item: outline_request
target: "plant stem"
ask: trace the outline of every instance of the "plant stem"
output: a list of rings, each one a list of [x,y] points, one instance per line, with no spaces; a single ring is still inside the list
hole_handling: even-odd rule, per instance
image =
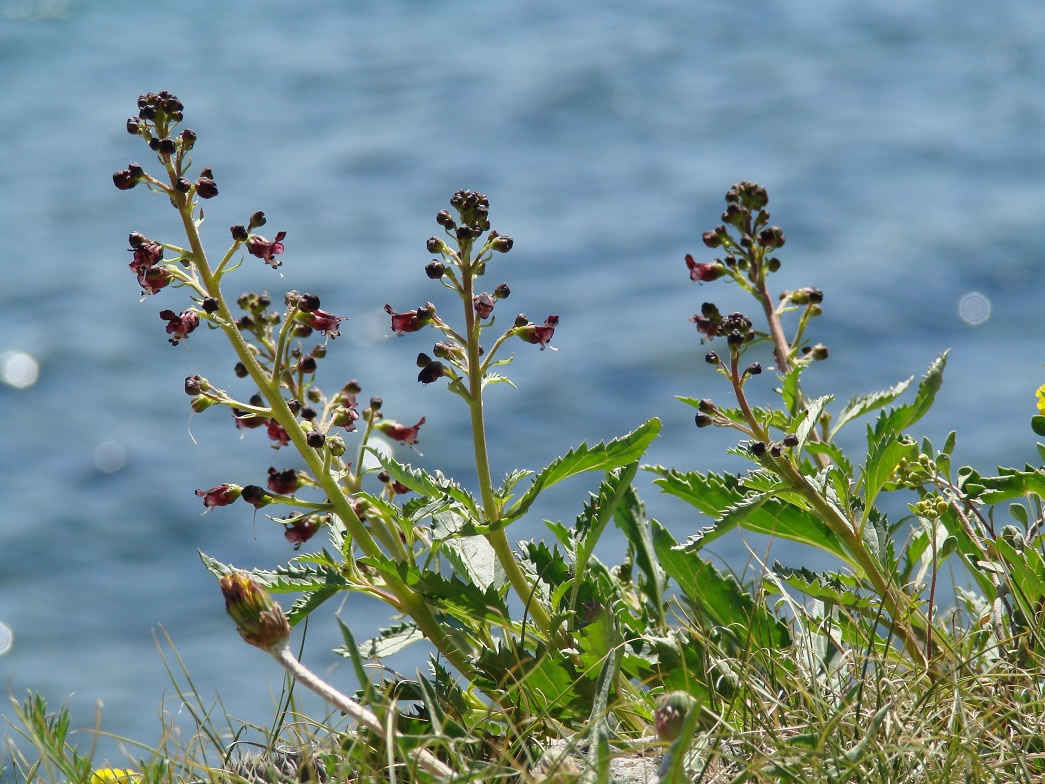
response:
[[[283,641],[273,649],[267,650],[285,670],[300,683],[314,693],[387,742],[389,741],[385,727],[374,713],[354,700],[338,691],[309,670],[293,655],[287,642]],[[421,748],[409,752],[420,767],[441,781],[447,781],[453,778],[454,772],[427,749]]]
[[[461,257],[462,287],[461,293],[464,306],[467,361],[468,393],[474,456],[486,524],[494,524],[501,518],[502,510],[494,494],[485,430],[483,399],[484,368],[480,360],[479,339],[481,326],[473,304],[475,277],[469,255],[463,248]],[[486,538],[493,549],[509,581],[531,615],[538,628],[547,636],[551,631],[551,620],[544,608],[535,598],[536,590],[523,572],[512,551],[504,529],[497,529],[486,534]]]
[[[281,424],[311,472],[317,485],[324,493],[354,542],[366,555],[381,559],[385,558],[383,551],[357,515],[339,483],[325,470],[323,460],[317,450],[308,445],[305,432],[284,399],[277,381],[269,378],[235,324],[235,320],[212,271],[193,214],[193,200],[186,195],[178,192],[172,187],[171,196],[182,220],[184,231],[189,241],[193,264],[208,294],[217,300],[220,325],[236,354],[271,407],[272,417]],[[411,617],[425,636],[460,673],[467,674],[473,671],[465,655],[446,633],[428,605],[417,593],[401,582],[385,577],[386,584],[398,600],[399,608]],[[173,183],[178,178],[170,166],[168,172]]]

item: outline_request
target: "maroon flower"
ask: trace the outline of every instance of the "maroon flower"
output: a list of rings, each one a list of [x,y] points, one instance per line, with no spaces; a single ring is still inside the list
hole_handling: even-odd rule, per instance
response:
[[[300,484],[297,470],[291,469],[287,469],[281,472],[276,470],[273,466],[268,469],[269,477],[267,483],[268,489],[275,493],[283,495],[292,495],[298,488]]]
[[[386,304],[383,310],[391,316],[392,330],[400,336],[408,332],[416,332],[433,320],[436,312],[435,306],[429,302],[416,310],[400,313],[395,312],[390,304]]]
[[[393,440],[406,444],[413,445],[417,443],[418,433],[420,427],[425,423],[426,419],[423,417],[413,426],[407,427],[393,420],[384,420],[377,423],[375,427],[386,436]]]
[[[697,282],[710,282],[716,280],[724,274],[725,268],[721,263],[715,262],[701,264],[696,262],[691,254],[685,255],[685,262],[689,271],[691,280]]]
[[[298,550],[301,544],[312,538],[318,531],[321,526],[319,522],[311,519],[304,519],[286,527],[284,533],[285,538],[290,542],[294,544],[294,550]]]
[[[129,267],[136,275],[144,294],[154,294],[171,283],[174,278],[169,271],[158,263],[163,257],[163,250],[162,245],[145,240],[132,249],[134,255]]]
[[[344,317],[339,317],[318,308],[309,312],[298,311],[296,318],[311,329],[319,331],[326,335],[335,338],[341,334],[338,330],[340,322]]]
[[[693,316],[689,320],[696,324],[697,331],[711,339],[712,339],[720,334],[720,328],[723,318],[715,305],[711,303],[706,302],[702,304],[701,313]]]
[[[246,243],[247,250],[250,254],[262,259],[273,268],[279,267],[283,263],[275,259],[275,256],[282,254],[285,248],[282,242],[286,235],[286,231],[279,231],[272,242],[259,235],[251,235]]]
[[[494,308],[494,299],[487,293],[483,293],[473,298],[473,305],[477,314],[480,319],[484,319],[489,318]]]
[[[276,419],[270,419],[266,424],[268,437],[277,444],[276,448],[286,445],[290,442],[289,436],[281,424]]]
[[[166,332],[172,336],[169,341],[172,345],[176,345],[190,334],[199,325],[199,315],[194,309],[189,309],[177,316],[172,310],[164,310],[160,312],[159,316],[168,322]]]
[[[195,494],[203,499],[204,506],[209,509],[211,508],[229,505],[238,499],[241,494],[241,487],[232,485],[226,483],[208,490],[196,489]]]
[[[552,338],[554,334],[555,329],[558,325],[559,319],[557,315],[550,315],[541,327],[531,322],[518,328],[516,334],[525,341],[534,344],[539,344],[541,350],[543,351]]]

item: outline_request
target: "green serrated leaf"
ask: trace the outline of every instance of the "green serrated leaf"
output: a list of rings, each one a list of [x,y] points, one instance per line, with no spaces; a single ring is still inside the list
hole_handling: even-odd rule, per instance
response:
[[[852,397],[839,413],[829,434],[832,441],[842,427],[849,422],[861,416],[891,403],[907,390],[913,380],[913,376],[886,390]]]
[[[873,610],[874,604],[869,597],[862,596],[854,592],[836,574],[814,572],[804,567],[798,568],[787,567],[777,563],[771,568],[771,575],[776,580],[798,590],[811,598],[830,604],[838,605],[862,612]],[[773,579],[769,579],[766,587],[777,587]]]
[[[460,536],[460,531],[468,524],[467,520],[454,509],[446,509],[433,515],[432,534],[441,550],[457,572],[482,589],[492,588],[499,589],[507,583],[507,576],[497,557],[495,550],[484,536]]]
[[[925,415],[929,411],[942,384],[947,357],[946,351],[932,363],[919,383],[915,398],[912,403],[902,405],[883,413],[879,418],[875,426],[875,433],[879,435],[889,432],[902,433]]]
[[[677,496],[717,520],[714,525],[704,529],[687,541],[686,549],[692,552],[730,531],[737,523],[749,530],[810,545],[837,556],[848,563],[853,561],[839,538],[811,511],[789,501],[763,494],[750,501],[744,501],[747,497],[740,486],[740,479],[730,474],[717,475],[694,472],[680,472],[660,467],[646,467],[661,476],[654,483],[667,493]],[[727,512],[732,523],[724,524],[721,518]]]
[[[799,440],[796,448],[800,450],[804,447],[820,421],[827,404],[832,400],[833,396],[823,396],[807,403],[800,417],[794,432]]]
[[[415,565],[382,558],[367,557],[361,561],[383,574],[404,583],[442,611],[467,625],[482,624],[504,625],[509,623],[510,615],[504,601],[496,589],[491,588],[483,589],[476,585],[467,583],[455,576],[448,578],[430,570],[421,570]]]
[[[440,475],[432,475],[422,469],[413,469],[410,465],[400,463],[390,456],[373,449],[367,449],[390,476],[415,492],[430,499],[451,499],[462,505],[471,515],[474,520],[482,519],[477,500],[457,483]]]
[[[665,528],[655,521],[651,521],[653,544],[662,568],[679,585],[690,605],[716,625],[728,628],[742,637],[749,636],[758,648],[777,650],[790,644],[790,635],[787,627],[762,604],[754,601],[749,593],[743,589],[732,575],[722,575],[709,563],[693,553],[679,549],[675,540]]]
[[[413,623],[403,623],[381,631],[374,637],[355,646],[354,650],[362,657],[368,659],[379,659],[393,655],[414,643],[424,639],[422,632]],[[347,642],[345,647],[336,648],[334,652],[352,659],[353,651]]]
[[[632,432],[616,439],[590,447],[583,443],[536,474],[530,488],[506,512],[498,527],[502,527],[523,516],[544,489],[572,476],[589,471],[608,471],[639,460],[660,431],[662,423],[657,419],[651,419]]]
[[[892,475],[902,459],[909,458],[917,452],[917,446],[913,441],[894,432],[877,435],[868,425],[869,454],[863,470],[862,479],[865,508],[871,508],[879,492]]]
[[[800,376],[805,367],[805,363],[795,363],[787,374],[783,377],[783,384],[780,391],[786,410],[793,416],[798,413],[798,404],[801,399],[800,388]]]
[[[647,594],[648,603],[654,608],[661,625],[665,623],[664,612],[664,598],[666,583],[664,570],[660,567],[653,544],[651,522],[646,516],[645,508],[634,488],[630,486],[614,517],[615,525],[623,531],[634,552],[635,563],[647,579],[639,584]]]

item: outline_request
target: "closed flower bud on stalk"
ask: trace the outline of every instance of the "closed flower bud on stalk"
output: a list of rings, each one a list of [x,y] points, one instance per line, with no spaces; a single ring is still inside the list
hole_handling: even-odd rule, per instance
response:
[[[241,636],[247,643],[266,650],[271,650],[286,643],[290,634],[290,626],[283,609],[251,575],[245,572],[236,572],[220,578],[219,583],[225,599],[227,612],[234,621]]]
[[[654,714],[654,720],[656,732],[660,740],[669,743],[678,739],[687,716],[690,711],[696,708],[697,702],[695,698],[686,692],[680,691],[675,691],[661,696]]]

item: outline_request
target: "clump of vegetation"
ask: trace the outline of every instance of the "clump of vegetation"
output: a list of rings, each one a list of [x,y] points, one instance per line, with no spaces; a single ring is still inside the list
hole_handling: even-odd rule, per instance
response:
[[[230,373],[251,383],[249,396],[233,395],[220,369],[184,382],[193,411],[227,408],[233,427],[258,431],[258,444],[293,456],[258,484],[234,480],[196,492],[209,509],[241,502],[268,514],[294,547],[323,534],[328,544],[267,570],[246,571],[204,556],[244,640],[272,654],[295,682],[320,693],[344,719],[299,716],[259,732],[262,753],[238,757],[232,744],[245,729],[216,730],[201,709],[198,736],[175,751],[166,742],[131,768],[103,769],[68,743],[68,713],[51,711],[35,694],[19,707],[20,730],[41,756],[35,765],[11,745],[10,768],[27,780],[83,782],[292,781],[668,781],[1035,781],[1044,775],[1041,609],[1045,604],[1042,522],[1045,470],[1028,466],[987,474],[951,464],[955,432],[938,448],[914,431],[942,385],[946,353],[912,386],[912,379],[841,403],[803,393],[803,373],[830,352],[810,335],[826,295],[812,286],[777,293],[770,280],[783,263],[784,231],[771,223],[766,189],[745,180],[727,191],[721,223],[701,236],[711,259],[684,258],[692,282],[734,287],[750,297],[751,310],[727,312],[706,301],[691,319],[722,384],[714,391],[679,399],[695,409],[694,442],[706,426],[736,430],[746,470],[726,474],[642,463],[661,426],[655,419],[607,443],[579,445],[536,472],[519,467],[497,482],[491,474],[483,395],[490,384],[507,383],[512,350],[549,349],[561,319],[503,315],[510,292],[505,261],[514,240],[492,228],[490,199],[472,190],[453,193],[416,267],[433,282],[433,300],[404,311],[384,305],[393,332],[431,335],[417,358],[419,383],[445,386],[469,411],[475,475],[457,478],[408,465],[374,446],[378,437],[414,445],[427,418],[410,425],[387,417],[380,396],[360,403],[363,384],[351,378],[320,388],[320,367],[346,319],[323,309],[317,294],[246,292],[231,300],[223,288],[245,262],[282,266],[288,233],[261,236],[262,211],[231,227],[228,247],[210,256],[201,240],[202,203],[219,195],[211,169],[194,169],[195,132],[181,127],[184,108],[175,95],[144,94],[126,129],[155,153],[155,167],[131,164],[113,177],[121,190],[143,185],[172,204],[184,239],[176,242],[130,234],[131,267],[144,296],[186,294],[185,308],[159,312],[173,347],[191,338],[202,323],[226,337],[237,359]],[[301,667],[287,645],[291,628],[343,591],[383,600],[397,621],[373,639],[358,643],[344,624],[341,654],[350,659],[360,687],[350,698]],[[804,544],[842,564],[828,572],[776,563],[748,582],[713,566],[705,548],[736,527]],[[507,534],[548,487],[581,473],[598,477],[598,490],[577,502],[575,524],[548,523],[551,541],[511,542]],[[708,518],[684,540],[647,514],[633,483],[639,471],[653,472],[656,486]],[[424,639],[435,648],[426,673],[371,682],[363,663]],[[628,547],[620,564],[603,564],[594,551],[610,525],[622,531]],[[838,444],[839,431],[853,426],[866,432],[866,449],[851,455]],[[938,576],[944,566],[965,576],[953,596],[939,596]],[[907,498],[909,514],[891,521],[881,503],[891,493]],[[751,403],[748,389],[776,384],[772,406]],[[296,597],[286,613],[270,594]],[[1045,435],[1045,415],[1031,425]]]

